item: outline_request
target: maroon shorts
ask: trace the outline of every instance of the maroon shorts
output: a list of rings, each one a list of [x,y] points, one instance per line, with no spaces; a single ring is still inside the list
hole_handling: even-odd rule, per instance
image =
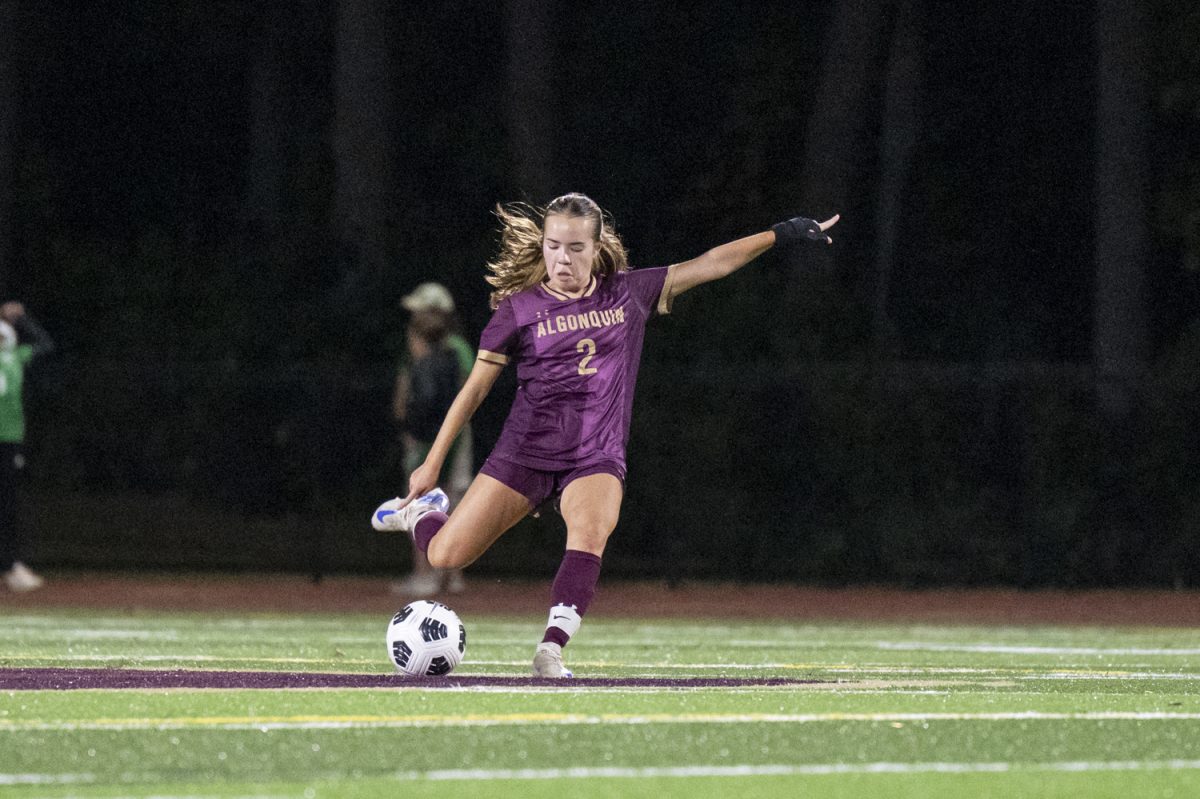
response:
[[[549,471],[535,469],[507,460],[489,457],[479,471],[495,479],[526,497],[535,511],[552,498],[557,509],[557,501],[568,484],[576,479],[595,474],[610,474],[616,477],[624,488],[625,468],[620,462],[606,459],[587,462],[563,470]]]

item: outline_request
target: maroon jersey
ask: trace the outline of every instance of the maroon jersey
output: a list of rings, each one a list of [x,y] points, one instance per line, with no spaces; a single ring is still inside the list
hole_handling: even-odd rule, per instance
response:
[[[541,284],[502,300],[482,334],[479,359],[498,364],[516,363],[518,386],[514,402],[492,455],[536,469],[550,471],[569,469],[584,461],[607,459],[624,465],[635,386],[647,320],[654,314],[670,312],[672,266],[623,272],[604,277],[594,276],[582,297],[570,298]]]

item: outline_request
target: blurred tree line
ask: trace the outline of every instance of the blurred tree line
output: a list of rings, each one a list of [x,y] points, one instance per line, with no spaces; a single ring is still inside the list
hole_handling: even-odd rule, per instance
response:
[[[469,338],[488,320],[482,265],[496,245],[492,204],[585,190],[612,212],[638,266],[670,263],[793,214],[843,213],[835,248],[786,262],[775,253],[723,283],[688,295],[649,332],[630,456],[630,493],[612,561],[633,575],[647,553],[670,554],[672,580],[695,575],[831,580],[1191,583],[1200,560],[1197,442],[1200,344],[1200,13],[1179,2],[955,3],[933,0],[703,4],[682,15],[651,5],[443,2],[414,15],[384,0],[171,1],[144,8],[113,0],[42,5],[0,1],[0,290],[29,303],[61,342],[64,354],[31,382],[35,487],[43,502],[110,509],[76,542],[43,528],[49,555],[65,562],[259,565],[242,531],[250,518],[282,518],[302,543],[268,566],[372,569],[390,555],[337,520],[399,489],[387,394],[403,328],[397,298],[422,279],[439,279],[458,297]],[[501,426],[512,386],[502,382],[477,419],[484,448]],[[184,522],[164,496],[183,496],[199,522]],[[171,540],[154,561],[142,542]],[[510,569],[504,548],[483,568]]]

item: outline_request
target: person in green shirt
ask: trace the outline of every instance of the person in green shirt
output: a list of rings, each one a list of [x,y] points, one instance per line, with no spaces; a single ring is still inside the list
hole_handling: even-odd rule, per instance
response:
[[[408,475],[425,460],[444,415],[474,364],[475,350],[460,333],[453,298],[445,287],[434,281],[419,285],[401,300],[401,306],[411,314],[405,331],[406,347],[397,364],[393,401],[393,417],[401,430],[404,472]],[[398,594],[417,597],[434,595],[440,591],[459,593],[466,588],[461,569],[443,571],[433,569],[424,554],[415,545],[412,549],[413,569],[409,575],[393,583],[392,588]],[[468,426],[457,438],[446,461],[445,485],[452,504],[460,500],[474,477],[472,436]]]
[[[51,351],[54,345],[47,333],[32,319],[21,302],[6,302],[0,306],[0,580],[8,590],[16,592],[30,591],[43,586],[44,580],[23,563],[30,545],[18,522],[18,483],[25,465],[23,446],[26,432],[23,397],[24,371],[34,359]]]

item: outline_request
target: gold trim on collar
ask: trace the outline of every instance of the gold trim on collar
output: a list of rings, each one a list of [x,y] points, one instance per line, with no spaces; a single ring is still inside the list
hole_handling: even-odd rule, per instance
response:
[[[591,296],[596,290],[598,283],[595,273],[590,276],[590,282],[582,294],[577,297],[572,297],[560,291],[551,288],[548,283],[544,281],[539,284],[545,291],[553,297],[562,301],[567,301]]]
[[[550,287],[547,282],[543,282],[538,285],[553,298],[561,300],[566,300],[570,298],[558,291]]]

